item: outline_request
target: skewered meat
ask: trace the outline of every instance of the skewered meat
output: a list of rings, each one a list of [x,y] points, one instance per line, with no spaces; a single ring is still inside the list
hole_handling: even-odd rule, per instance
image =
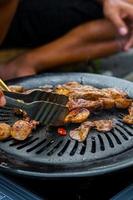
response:
[[[11,136],[15,139],[20,140],[24,140],[31,134],[32,130],[34,127],[31,122],[26,121],[22,120],[17,120],[19,121],[15,122],[13,126],[12,125]]]
[[[5,123],[0,123],[0,140],[3,140],[8,138],[11,134],[11,129],[10,125],[9,125]]]
[[[123,122],[130,125],[133,125],[133,115],[127,115],[123,118]]]
[[[6,104],[6,100],[2,91],[0,89],[0,107],[2,107]]]
[[[116,108],[122,109],[126,109],[130,107],[132,103],[132,100],[131,99],[121,98],[117,98],[119,99],[115,99],[115,104]]]
[[[90,111],[84,108],[78,108],[76,109],[71,111],[66,117],[64,121],[66,123],[79,123],[83,122],[89,117],[90,113]]]
[[[95,121],[93,122],[96,129],[97,130],[101,132],[106,132],[110,131],[113,127],[113,121],[111,120],[97,120],[99,121]]]
[[[78,108],[87,108],[89,110],[94,110],[99,108],[103,108],[103,102],[101,100],[97,101],[94,101],[82,99],[70,99],[67,104],[67,108],[68,106],[69,110],[72,110]]]
[[[11,85],[7,87],[9,88],[11,92],[21,93],[25,91],[24,87],[17,85]]]
[[[83,142],[87,137],[90,131],[93,126],[93,122],[91,122],[87,121],[87,122],[82,123],[79,127],[71,131],[70,132],[69,134],[71,138],[78,141],[79,142]]]

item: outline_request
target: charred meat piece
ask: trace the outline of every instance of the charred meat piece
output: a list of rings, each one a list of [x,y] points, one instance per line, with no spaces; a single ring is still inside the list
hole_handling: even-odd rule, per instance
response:
[[[114,128],[113,121],[111,120],[97,120],[99,121],[95,121],[93,122],[95,127],[97,131],[102,132],[107,132],[111,130],[112,130],[113,126]]]
[[[94,125],[93,122],[91,122],[87,121],[87,122],[82,123],[79,127],[73,130],[71,130],[69,134],[71,138],[78,141],[79,142],[83,142],[87,137],[91,129]]]
[[[77,108],[79,109],[72,110],[66,117],[64,121],[66,123],[80,123],[86,121],[90,114],[90,111],[84,108]]]
[[[127,115],[123,118],[123,122],[130,125],[133,125],[133,115]]]
[[[0,140],[4,140],[11,136],[11,129],[10,125],[9,125],[5,123],[0,123]]]
[[[69,110],[72,110],[78,108],[85,108],[89,110],[94,110],[99,108],[103,108],[103,102],[101,100],[97,101],[86,100],[84,99],[70,99],[68,103],[67,104],[67,108],[68,106]]]
[[[31,134],[33,127],[33,126],[30,122],[22,120],[17,120],[19,121],[16,121],[12,127],[11,134],[12,137],[17,140],[24,140]]]
[[[6,103],[6,100],[2,91],[0,89],[0,107],[4,107]]]
[[[132,100],[130,99],[122,98],[118,98],[116,99],[115,100],[115,104],[116,108],[121,109],[126,109],[130,107],[132,103]]]

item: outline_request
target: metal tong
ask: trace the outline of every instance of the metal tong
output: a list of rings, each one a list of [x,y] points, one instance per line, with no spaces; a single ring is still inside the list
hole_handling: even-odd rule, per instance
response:
[[[42,125],[51,126],[49,125],[56,126],[62,125],[64,124],[64,120],[69,111],[68,112],[68,108],[66,106],[68,99],[66,96],[42,91],[40,90],[34,90],[28,94],[23,94],[11,92],[4,89],[4,93],[6,98],[6,104],[7,106],[13,108],[17,108],[26,111],[26,112],[30,118],[40,122]]]

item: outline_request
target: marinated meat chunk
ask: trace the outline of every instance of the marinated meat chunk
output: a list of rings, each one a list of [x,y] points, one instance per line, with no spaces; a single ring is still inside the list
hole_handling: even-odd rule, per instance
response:
[[[111,109],[115,107],[115,100],[110,98],[102,98],[98,99],[101,100],[103,105],[103,109]]]
[[[7,139],[10,135],[11,137],[11,129],[10,125],[9,125],[5,123],[0,123],[0,140],[2,140]]]
[[[123,118],[123,122],[130,125],[133,125],[133,115],[127,115]]]
[[[79,127],[71,131],[70,132],[69,134],[71,138],[78,141],[79,142],[83,142],[87,137],[90,131],[93,126],[93,122],[91,122],[87,121],[87,122],[82,123]]]
[[[101,89],[101,93],[102,91],[105,95],[107,98],[107,96],[114,99],[121,98],[125,98],[127,95],[128,94],[123,91],[119,89],[111,88],[104,88],[106,89]]]
[[[79,123],[83,122],[89,117],[90,113],[90,111],[84,108],[77,108],[79,109],[72,110],[65,118],[64,122],[67,123]]]
[[[86,100],[84,99],[70,99],[68,103],[67,104],[67,108],[68,106],[69,110],[72,110],[78,108],[85,108],[89,110],[94,110],[99,108],[103,108],[103,102],[101,100],[97,101]]]
[[[115,99],[115,104],[116,108],[121,109],[126,109],[130,107],[132,103],[132,100],[131,99],[121,98],[117,98],[119,99]]]
[[[24,140],[31,134],[33,127],[31,123],[27,121],[22,120],[18,120],[17,123],[16,121],[12,127],[11,131],[11,135],[14,139],[19,140]]]
[[[98,89],[93,89],[89,90],[84,90],[86,91],[82,90],[77,90],[70,93],[69,94],[70,97],[72,98],[79,99],[94,100],[98,100],[98,99],[106,96]]]
[[[100,132],[107,132],[111,130],[112,130],[113,126],[114,128],[113,121],[111,120],[97,120],[99,121],[95,121],[93,122],[96,129],[97,130]]]

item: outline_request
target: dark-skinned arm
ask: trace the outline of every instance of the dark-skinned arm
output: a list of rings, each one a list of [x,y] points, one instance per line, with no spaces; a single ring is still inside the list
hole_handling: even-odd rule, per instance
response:
[[[123,42],[126,39],[117,39],[117,32],[114,26],[107,20],[96,20],[98,21],[89,22],[78,27],[74,29],[68,33],[64,36],[46,45],[30,50],[13,60],[7,63],[7,64],[0,68],[0,73],[1,77],[5,78],[5,79],[33,74],[55,67],[66,64],[73,63],[90,60],[107,56],[118,52],[122,50]]]

